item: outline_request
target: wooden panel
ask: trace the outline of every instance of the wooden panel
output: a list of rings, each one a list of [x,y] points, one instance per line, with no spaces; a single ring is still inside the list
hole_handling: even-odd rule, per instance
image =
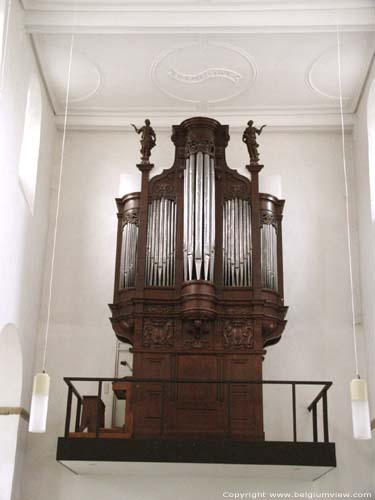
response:
[[[170,378],[170,361],[168,355],[148,354],[137,354],[141,357],[140,366],[140,376],[146,378],[161,378],[166,379]]]
[[[187,355],[185,356],[179,356],[177,362],[178,379],[198,380],[207,379],[217,379],[218,373],[216,357],[207,355]],[[178,400],[185,401],[215,401],[217,398],[217,384],[193,384],[178,384]]]
[[[224,400],[220,401],[220,393],[218,384],[190,383],[192,384],[179,384],[177,388],[177,396],[176,400],[167,399],[166,414],[167,420],[166,427],[170,433],[186,434],[219,433],[226,429],[227,424]],[[219,364],[216,356],[208,355],[196,355],[192,354],[178,356],[177,361],[177,373],[179,379],[198,380],[207,379],[217,380],[219,376],[218,371]]]
[[[135,384],[133,402],[132,406],[134,409],[134,433],[139,436],[160,434],[162,430],[162,404],[163,384],[159,383],[139,383]],[[151,378],[170,379],[170,357],[166,354],[137,353],[133,356],[137,362],[133,364],[137,367],[137,376],[144,378]]]
[[[262,385],[231,384],[230,391],[230,401],[231,431],[233,435],[239,435],[250,438],[257,439],[263,439],[262,391]],[[252,355],[235,355],[226,358],[225,369],[227,379],[236,380],[261,380],[261,357]]]

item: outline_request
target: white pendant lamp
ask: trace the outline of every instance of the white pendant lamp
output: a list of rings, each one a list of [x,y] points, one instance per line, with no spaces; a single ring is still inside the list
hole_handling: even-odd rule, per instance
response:
[[[43,363],[43,369],[42,373],[37,373],[34,377],[29,426],[29,432],[38,433],[44,433],[46,429],[48,406],[50,383],[50,376],[45,372],[48,338],[50,323],[52,294],[57,234],[58,221],[60,205],[62,178],[64,159],[65,145],[70,88],[72,63],[74,42],[74,35],[72,32],[71,40],[68,69],[65,107],[64,124],[62,140],[58,187],[53,243],[52,247],[51,270],[50,274],[46,324],[44,344]]]
[[[366,440],[371,439],[371,430],[369,406],[367,387],[366,379],[353,379],[351,382],[350,387],[352,410],[353,430],[354,438],[357,439]]]
[[[341,59],[340,40],[339,25],[337,23],[337,50],[338,72],[339,95],[341,124],[342,146],[343,167],[345,187],[347,234],[348,249],[349,271],[351,298],[352,326],[353,335],[354,355],[357,378],[352,380],[350,384],[350,390],[352,411],[353,434],[355,439],[360,439],[362,440],[371,439],[371,426],[368,397],[366,380],[360,378],[357,348],[357,342],[354,295],[351,245],[350,222],[350,217],[348,191],[348,185],[346,161],[344,120],[343,107],[341,70]]]
[[[46,430],[47,414],[50,383],[50,378],[48,374],[44,373],[39,373],[34,376],[33,390],[30,414],[29,428],[29,432],[38,433],[44,433]]]

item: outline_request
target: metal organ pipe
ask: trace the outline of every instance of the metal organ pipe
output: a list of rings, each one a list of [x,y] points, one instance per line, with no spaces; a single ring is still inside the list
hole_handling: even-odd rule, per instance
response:
[[[277,263],[277,230],[273,223],[264,223],[261,227],[261,257],[262,279],[262,286],[276,291],[278,290],[278,283],[277,278],[278,274]]]
[[[173,286],[175,282],[175,252],[176,222],[176,202],[163,197],[149,202],[147,235],[146,256],[146,286]]]
[[[223,266],[224,286],[251,286],[251,210],[250,203],[246,200],[237,197],[225,201],[223,212]]]
[[[122,278],[121,285],[124,288],[135,287],[136,261],[138,238],[138,227],[136,223],[128,221],[123,226],[122,246],[121,263],[121,274]]]
[[[184,255],[184,281],[197,280],[212,281],[214,276],[215,236],[215,173],[214,160],[209,154],[199,151],[191,154],[186,160],[186,167],[184,173],[184,241],[183,245]]]

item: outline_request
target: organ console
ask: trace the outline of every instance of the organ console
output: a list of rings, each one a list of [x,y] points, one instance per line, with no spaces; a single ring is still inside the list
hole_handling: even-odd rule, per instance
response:
[[[132,437],[162,436],[231,436],[241,440],[264,440],[263,423],[262,386],[236,383],[230,381],[262,381],[262,362],[266,353],[265,348],[279,341],[285,326],[286,307],[283,300],[282,228],[283,201],[270,194],[259,193],[258,177],[261,170],[255,137],[262,129],[255,129],[251,120],[243,136],[250,153],[249,178],[228,167],[224,155],[229,140],[228,127],[213,119],[197,117],[188,119],[173,127],[172,140],[175,145],[175,159],[172,167],[150,178],[153,166],[149,161],[151,148],[155,146],[156,138],[149,121],[137,132],[142,134],[142,160],[137,166],[142,174],[141,191],[117,199],[118,225],[114,296],[111,320],[117,339],[130,345],[133,353],[133,378],[138,381],[127,396],[127,412],[131,412]],[[171,381],[166,386],[161,380]]]

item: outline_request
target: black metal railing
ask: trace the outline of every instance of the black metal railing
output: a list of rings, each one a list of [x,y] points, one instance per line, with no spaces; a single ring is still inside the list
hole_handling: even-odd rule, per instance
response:
[[[292,393],[293,437],[293,442],[297,442],[297,403],[296,386],[323,386],[320,391],[307,408],[312,414],[313,442],[319,442],[318,433],[318,404],[322,400],[322,414],[323,442],[328,443],[329,439],[328,416],[328,404],[327,393],[332,384],[330,381],[301,381],[267,380],[256,381],[242,380],[193,380],[183,379],[175,380],[167,379],[126,377],[122,378],[101,378],[79,377],[64,377],[64,380],[68,386],[67,408],[66,415],[64,436],[69,437],[72,415],[73,394],[77,400],[74,431],[79,432],[83,398],[72,382],[98,382],[97,399],[96,426],[95,437],[98,438],[100,429],[99,410],[102,394],[102,390],[103,382],[153,383],[158,383],[162,384],[161,398],[161,427],[163,432],[165,424],[164,412],[166,385],[175,384],[211,384],[224,385],[227,389],[227,402],[228,426],[231,427],[231,387],[236,384],[241,385],[291,385]]]

